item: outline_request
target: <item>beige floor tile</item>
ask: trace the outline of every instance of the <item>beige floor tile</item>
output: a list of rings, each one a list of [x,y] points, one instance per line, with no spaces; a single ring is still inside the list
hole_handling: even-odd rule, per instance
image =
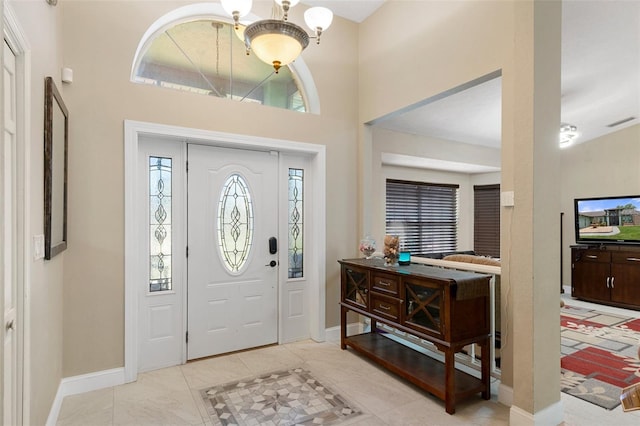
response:
[[[346,421],[340,424],[340,426],[384,426],[387,424],[376,416],[366,413]]]
[[[305,341],[280,346],[276,346],[201,360],[184,365],[140,374],[137,382],[116,387],[65,398],[57,424],[61,426],[78,425],[213,425],[198,391],[208,386],[226,383],[265,372],[298,366],[308,369],[323,384],[346,399],[364,414],[346,421],[343,426],[416,425],[479,425],[483,426],[508,425],[510,408],[497,403],[497,389],[499,382],[494,380],[492,384],[492,399],[488,401],[473,397],[458,402],[455,415],[445,413],[444,402],[419,389],[359,355],[352,350],[342,350],[336,342],[319,343]],[[613,424],[624,426],[640,425],[640,412],[624,413],[620,407],[609,411],[562,393],[565,426],[597,426]]]
[[[254,374],[238,356],[234,354],[232,355],[216,357],[190,362],[180,367],[183,374],[189,387],[193,389],[198,389],[217,384],[222,384],[243,378]]]
[[[203,399],[200,393],[200,390],[192,389],[191,393],[194,400],[197,408],[204,422],[204,426],[213,426],[214,424],[210,417],[206,407]]]
[[[351,349],[341,350],[339,346],[335,346],[329,351],[325,349],[320,351],[312,356],[301,355],[305,360],[310,369],[319,376],[318,377],[336,383],[354,381],[369,378],[369,379],[376,378],[383,380],[389,373],[384,369],[378,365],[359,355]]]
[[[437,403],[432,400],[425,399],[414,401],[404,405],[400,405],[394,409],[384,414],[380,415],[381,419],[388,425],[407,426],[422,426],[427,425],[431,426],[446,425],[467,425],[508,426],[508,407],[502,405],[494,402],[480,401],[476,404],[469,405],[467,410],[456,407],[456,412],[453,416],[445,412],[443,403]],[[480,411],[484,415],[477,415]]]
[[[305,361],[288,349],[286,345],[281,345],[277,346],[271,346],[252,351],[241,352],[237,353],[238,358],[243,361],[247,368],[254,374],[263,373],[278,369],[295,367],[302,364]]]
[[[114,392],[114,388],[108,388],[77,395],[69,396],[65,398],[56,424],[59,426],[81,426],[90,425],[97,426],[113,424],[113,414]]]
[[[204,421],[183,375],[179,367],[173,367],[141,374],[136,382],[116,387],[114,393],[114,425],[201,425]]]
[[[375,377],[362,377],[352,380],[347,380],[341,381],[335,384],[337,392],[356,404],[365,412],[381,417],[398,406],[418,400],[424,399],[426,395],[411,385],[391,375],[383,374]]]

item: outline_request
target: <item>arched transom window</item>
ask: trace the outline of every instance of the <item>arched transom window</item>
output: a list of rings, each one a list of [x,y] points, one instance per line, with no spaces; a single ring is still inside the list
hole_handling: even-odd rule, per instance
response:
[[[160,19],[147,32],[140,43],[132,69],[132,82],[182,90],[245,102],[251,102],[303,112],[314,112],[315,87],[308,71],[300,57],[290,67],[284,67],[276,74],[271,66],[261,61],[254,55],[247,55],[245,45],[231,23],[210,13],[204,17],[202,13],[203,4],[182,7]]]

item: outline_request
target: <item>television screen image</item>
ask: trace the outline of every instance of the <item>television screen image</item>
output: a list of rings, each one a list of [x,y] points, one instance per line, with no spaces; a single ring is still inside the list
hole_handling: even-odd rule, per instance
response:
[[[636,196],[626,196],[591,198],[575,199],[574,203],[575,209],[575,225],[576,243],[595,243],[610,244],[614,243],[625,244],[640,244],[640,195]]]

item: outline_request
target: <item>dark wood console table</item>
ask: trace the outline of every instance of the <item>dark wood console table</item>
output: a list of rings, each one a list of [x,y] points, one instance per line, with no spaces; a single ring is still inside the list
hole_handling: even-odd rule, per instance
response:
[[[490,367],[489,350],[490,334],[489,275],[466,272],[415,264],[395,267],[385,267],[382,259],[339,260],[341,268],[341,349],[350,347],[407,380],[445,401],[446,413],[454,414],[456,401],[480,393],[485,400],[490,399]],[[377,331],[377,322],[383,323],[402,331],[433,343],[444,355],[444,363],[421,353],[385,336]],[[455,368],[455,353],[461,351],[463,347],[474,342],[481,347],[481,379],[474,377]],[[347,314],[349,310],[371,318],[371,332],[347,337]]]

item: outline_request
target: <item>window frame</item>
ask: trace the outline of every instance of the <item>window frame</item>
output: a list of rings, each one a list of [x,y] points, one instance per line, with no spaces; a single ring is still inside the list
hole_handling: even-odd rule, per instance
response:
[[[190,21],[200,19],[213,19],[219,21],[233,23],[231,19],[219,3],[199,3],[183,6],[170,11],[152,23],[142,36],[136,49],[130,72],[130,81],[135,82],[138,67],[149,46],[154,40],[158,34],[173,26]],[[310,70],[301,55],[292,63],[288,65],[298,84],[306,106],[306,113],[319,115],[321,111],[319,94]],[[251,22],[264,18],[251,13],[244,18]]]

